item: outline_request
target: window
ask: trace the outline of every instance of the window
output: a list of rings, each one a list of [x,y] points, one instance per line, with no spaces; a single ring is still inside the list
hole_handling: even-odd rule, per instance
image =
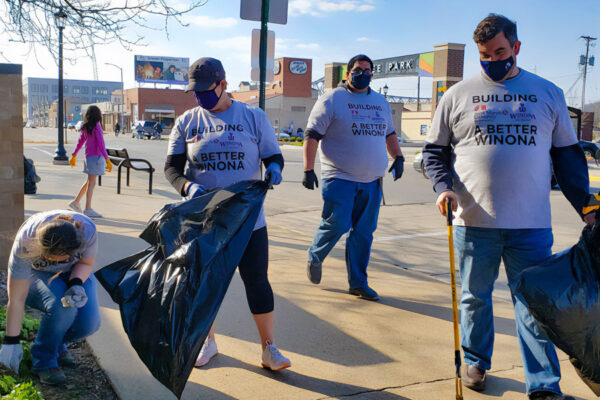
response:
[[[66,93],[68,92],[68,85],[64,85],[63,88],[63,92]]]
[[[81,88],[81,94],[88,94],[89,92],[89,87],[84,87],[86,86],[82,87]]]
[[[99,95],[108,95],[108,89],[104,87],[95,87],[93,88],[94,94]]]
[[[306,107],[304,106],[292,106],[291,109],[292,112],[306,112]]]
[[[427,125],[424,124],[420,126],[420,135],[425,136],[423,135],[427,135],[427,131],[428,129]]]
[[[80,94],[81,92],[81,88],[77,86],[73,86],[72,91],[73,94]]]
[[[52,92],[58,92],[58,85],[52,85]]]
[[[39,91],[45,93],[49,92],[48,91],[48,85],[44,84],[41,84],[39,85],[40,89]]]

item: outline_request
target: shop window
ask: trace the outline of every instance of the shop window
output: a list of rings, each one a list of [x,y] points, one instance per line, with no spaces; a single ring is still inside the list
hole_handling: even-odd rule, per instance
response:
[[[291,109],[292,112],[306,112],[306,107],[304,106],[292,106]]]

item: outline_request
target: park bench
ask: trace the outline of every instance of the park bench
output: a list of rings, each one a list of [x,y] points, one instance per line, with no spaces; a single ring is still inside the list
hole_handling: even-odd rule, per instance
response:
[[[153,172],[155,171],[150,162],[144,159],[130,158],[126,148],[117,149],[115,148],[106,148],[107,153],[114,167],[117,167],[117,194],[120,194],[121,184],[121,171],[123,167],[127,169],[126,185],[129,186],[130,182],[130,170],[132,169],[149,173],[149,194],[152,194],[152,180]],[[99,176],[99,185],[101,185],[101,176]]]

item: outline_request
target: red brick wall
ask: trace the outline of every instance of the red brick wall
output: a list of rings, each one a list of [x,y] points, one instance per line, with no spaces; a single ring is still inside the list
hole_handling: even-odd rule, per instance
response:
[[[127,112],[132,112],[132,104],[138,104],[138,112],[137,119],[141,119],[145,109],[148,104],[163,104],[172,105],[175,111],[176,118],[189,109],[198,106],[192,93],[186,93],[182,90],[174,89],[162,89],[140,88],[133,88],[125,91],[126,108]]]
[[[312,67],[312,59],[288,58],[286,57],[282,59],[278,59],[282,62],[281,71],[277,76],[281,80],[283,87],[283,94],[287,97],[311,97]],[[306,62],[307,66],[307,73],[299,75],[291,73],[290,68],[290,63],[297,60]]]

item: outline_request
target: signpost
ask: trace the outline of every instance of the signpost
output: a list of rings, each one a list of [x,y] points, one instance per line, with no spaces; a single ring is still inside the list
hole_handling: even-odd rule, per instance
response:
[[[260,81],[260,41],[261,29],[252,29],[251,56],[251,81]],[[274,55],[275,35],[274,31],[268,30],[267,33],[267,45],[266,68],[265,82],[272,82],[274,78]]]
[[[259,76],[260,80],[259,93],[259,107],[265,111],[265,86],[267,70],[267,56],[268,22],[283,24],[287,24],[287,16],[288,0],[241,0],[241,6],[240,15],[241,19],[256,21],[261,21],[259,55]],[[271,62],[271,73],[272,67],[273,62]],[[274,42],[274,32],[273,34],[273,44]]]

